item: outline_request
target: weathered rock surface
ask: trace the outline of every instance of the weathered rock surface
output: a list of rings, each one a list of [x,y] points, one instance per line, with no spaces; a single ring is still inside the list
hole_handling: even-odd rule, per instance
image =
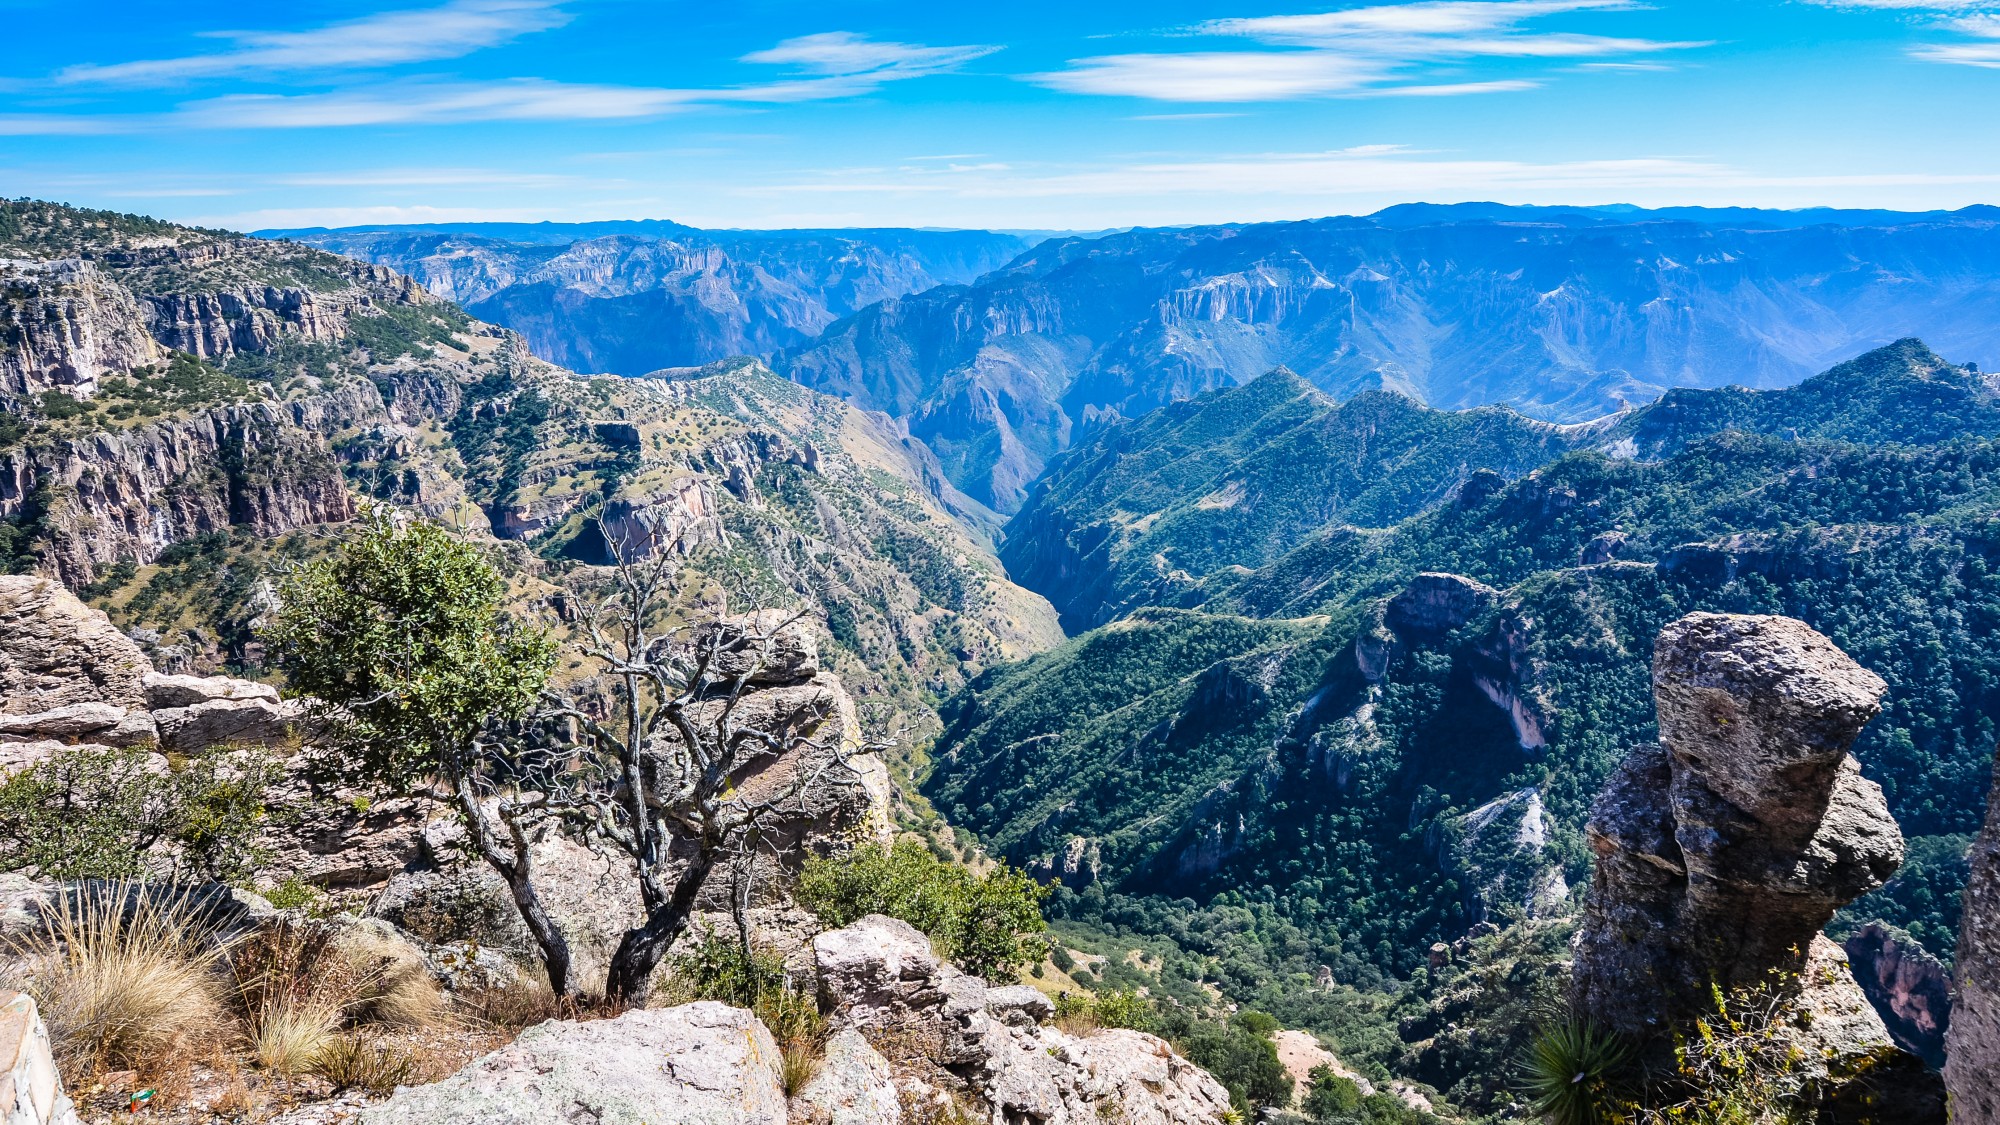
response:
[[[797,1096],[811,1120],[828,1125],[880,1125],[901,1120],[901,1100],[890,1064],[859,1032],[844,1028],[828,1038],[820,1071]]]
[[[1176,1055],[1164,1041],[1143,1032],[1115,1029],[1077,1038],[1048,1025],[1054,1006],[1033,990],[1017,986],[994,988],[938,959],[924,935],[900,921],[873,914],[844,929],[821,934],[813,942],[822,1005],[837,1029],[859,1032],[884,1056],[907,1086],[916,1091],[945,1091],[979,1105],[995,1121],[1074,1125],[1111,1119],[1142,1125],[1190,1125],[1215,1122],[1229,1106],[1226,1092],[1208,1073]]]
[[[1459,575],[1439,572],[1428,572],[1419,575],[1403,590],[1388,601],[1386,618],[1388,626],[1398,632],[1444,633],[1461,626],[1496,601],[1499,593],[1486,584]]]
[[[162,749],[184,753],[221,746],[279,748],[296,742],[296,725],[302,713],[297,706],[263,698],[234,699],[220,698],[189,706],[160,709],[152,713]]]
[[[1902,838],[1878,787],[1863,778],[1847,748],[1877,710],[1884,683],[1804,623],[1789,618],[1699,613],[1669,624],[1656,641],[1653,680],[1662,744],[1640,748],[1615,772],[1594,806],[1588,832],[1597,860],[1595,882],[1575,946],[1573,1002],[1580,1013],[1602,1026],[1651,1037],[1712,1006],[1712,989],[1759,988],[1777,980],[1799,1018],[1786,1026],[1799,1041],[1808,1072],[1817,1078],[1861,1074],[1872,1084],[1888,1080],[1922,1115],[1931,1088],[1919,1061],[1898,1049],[1847,969],[1845,954],[1819,933],[1839,907],[1885,881],[1902,862]],[[1823,1096],[1835,1102],[1851,1094],[1838,1079],[1823,1083]]]
[[[1858,929],[1843,944],[1855,977],[1897,1045],[1925,1060],[1932,1068],[1941,1067],[1945,1059],[1945,1040],[1951,1016],[1951,975],[1944,965],[1908,935],[1875,921]]]
[[[24,994],[0,991],[0,1121],[10,1125],[77,1125],[78,1119],[52,1058],[49,1035],[32,999]]]
[[[784,1125],[788,1110],[777,1072],[780,1053],[768,1030],[749,1012],[712,1002],[700,1002],[669,1009],[632,1011],[615,1019],[586,1022],[551,1021],[524,1031],[515,1042],[472,1063],[452,1077],[433,1085],[401,1088],[389,1100],[362,1112],[361,1125],[547,1125],[554,1122],[586,1122],[602,1125]]]
[[[15,716],[49,712],[75,704],[98,704],[129,711],[146,711],[148,704],[143,679],[152,668],[141,650],[101,613],[84,605],[60,583],[36,576],[0,576],[0,714]]]
[[[1970,877],[1964,894],[1962,929],[1956,957],[1956,992],[1947,1042],[1944,1074],[1954,1120],[1969,1125],[1995,1125],[2000,1122],[2000,799],[1990,795],[1986,820],[1970,854]],[[1996,762],[1994,795],[2000,795],[2000,762]]]

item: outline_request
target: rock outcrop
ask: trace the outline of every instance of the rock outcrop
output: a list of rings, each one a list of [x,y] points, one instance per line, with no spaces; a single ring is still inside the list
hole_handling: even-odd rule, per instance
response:
[[[284,747],[294,742],[299,709],[281,701],[273,687],[240,679],[159,674],[134,642],[115,629],[103,613],[86,606],[58,582],[33,576],[0,576],[0,744],[53,749],[79,744],[115,747],[148,746],[175,753],[194,753],[217,747]],[[27,753],[7,754],[27,765]]]
[[[55,389],[81,399],[92,396],[103,379],[127,374],[163,358],[163,351],[147,331],[138,302],[128,290],[107,278],[87,261],[68,259],[44,262],[0,261],[0,397],[24,397]]]
[[[32,999],[24,994],[0,991],[0,1121],[10,1125],[78,1125],[78,1118],[51,1055],[49,1035]]]
[[[1955,1121],[1970,1125],[2000,1125],[2000,762],[1996,762],[1995,781],[1983,829],[1969,855],[1970,877],[1964,894],[1962,929],[1956,957],[1956,989],[1950,1029],[1947,1038],[1944,1076]]]
[[[1936,1069],[1945,1061],[1945,1041],[1951,1013],[1950,974],[1946,967],[1910,936],[1876,921],[1852,933],[1842,945],[1855,977],[1896,1044]]]
[[[631,1011],[615,1019],[584,1022],[550,1021],[524,1031],[515,1042],[480,1059],[441,1083],[399,1089],[390,1099],[363,1112],[361,1125],[547,1125],[552,1122],[589,1122],[593,1125],[784,1125],[788,1108],[779,1077],[780,1052],[769,1031],[750,1012],[709,1001],[667,1009]]]
[[[1878,786],[1864,778],[1847,748],[1878,709],[1884,683],[1802,622],[1787,618],[1697,613],[1668,625],[1656,643],[1652,677],[1662,743],[1639,749],[1616,771],[1595,804],[1587,831],[1597,858],[1595,881],[1576,944],[1572,1002],[1579,1014],[1604,1027],[1651,1038],[1714,1006],[1713,991],[1778,987],[1798,1019],[1785,1023],[1813,1077],[1862,1075],[1870,1082],[1888,1082],[1919,1102],[1929,1092],[1921,1062],[1897,1049],[1848,970],[1846,955],[1820,932],[1839,907],[1885,882],[1903,860],[1902,838]],[[1825,1097],[1842,1098],[1841,1082],[1828,1081]]]
[[[1112,1119],[1140,1125],[1210,1125],[1230,1108],[1226,1091],[1207,1072],[1179,1057],[1166,1042],[1146,1033],[1120,1029],[1073,1037],[1047,1024],[1055,1012],[1048,998],[1025,986],[994,987],[938,959],[924,935],[899,920],[873,914],[844,929],[819,935],[813,942],[821,1003],[837,1030],[858,1032],[889,1064],[908,1101],[924,1105],[941,1097],[975,1105],[992,1121],[1074,1125]]]

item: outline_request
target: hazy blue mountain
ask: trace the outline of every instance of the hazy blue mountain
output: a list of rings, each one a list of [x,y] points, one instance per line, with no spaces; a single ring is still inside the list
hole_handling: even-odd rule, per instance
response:
[[[1783,387],[1866,349],[1918,334],[1953,356],[1990,365],[2000,358],[2000,225],[1992,208],[1929,216],[1886,213],[1442,207],[1417,206],[1366,219],[1136,230],[1094,239],[1052,239],[971,285],[941,287],[868,306],[779,361],[791,378],[907,419],[965,491],[1005,511],[1017,508],[1048,461],[1094,426],[1210,390],[1246,382],[1282,364],[1339,398],[1384,388],[1441,409],[1500,404],[1548,421],[1580,421],[1653,400],[1671,387]]]
[[[1028,235],[962,231],[880,230],[704,231],[664,220],[570,224],[480,223],[259,232],[267,236],[288,238],[409,273],[435,294],[455,300],[476,316],[522,332],[537,355],[576,370],[635,375],[666,367],[695,366],[735,355],[765,356],[806,342],[835,320],[871,304],[942,284],[968,282],[1012,259],[1035,242]]]

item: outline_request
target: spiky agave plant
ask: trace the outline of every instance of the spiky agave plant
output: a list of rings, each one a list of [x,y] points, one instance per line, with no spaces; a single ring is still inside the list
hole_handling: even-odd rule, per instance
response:
[[[1522,1061],[1521,1090],[1550,1125],[1616,1125],[1629,1119],[1629,1105],[1623,1091],[1623,1076],[1632,1059],[1631,1046],[1615,1034],[1571,1017],[1550,1024],[1536,1035]]]

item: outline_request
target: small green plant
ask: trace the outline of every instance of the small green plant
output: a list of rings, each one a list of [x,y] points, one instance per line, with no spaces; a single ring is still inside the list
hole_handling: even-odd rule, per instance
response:
[[[1536,1111],[1553,1125],[1611,1125],[1629,1119],[1630,1102],[1624,1086],[1625,1073],[1632,1060],[1632,1048],[1615,1034],[1579,1020],[1566,1017],[1546,1027],[1532,1041],[1522,1062],[1521,1087]]]
[[[1006,864],[983,876],[934,855],[920,839],[905,836],[888,848],[870,844],[841,857],[809,859],[798,882],[798,901],[832,927],[846,926],[866,915],[879,913],[902,919],[929,936],[939,952],[969,972],[992,979],[1012,978],[1022,967],[1042,959],[1048,949],[1040,905],[1048,890]]]
[[[373,1042],[357,1032],[335,1037],[323,1045],[310,1061],[308,1069],[332,1083],[337,1090],[360,1089],[375,1093],[387,1093],[402,1085],[410,1084],[419,1072],[418,1059],[410,1051],[390,1044]]]

